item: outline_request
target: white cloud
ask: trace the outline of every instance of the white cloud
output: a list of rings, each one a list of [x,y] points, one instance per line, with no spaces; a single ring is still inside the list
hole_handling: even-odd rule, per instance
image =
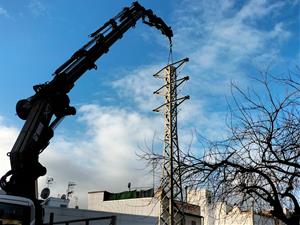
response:
[[[266,0],[251,0],[241,8],[241,10],[237,13],[236,18],[238,20],[246,22],[250,20],[254,20],[255,21],[271,14],[276,14],[277,10],[283,7],[284,6],[284,2],[279,2],[281,1],[271,3],[270,1]]]
[[[145,143],[149,144],[156,130],[162,130],[162,128],[156,126],[163,125],[159,118],[148,118],[137,113],[122,109],[116,108],[103,107],[95,105],[86,105],[80,108],[81,115],[79,121],[86,125],[86,132],[80,136],[67,138],[60,136],[56,136],[53,142],[46,151],[41,154],[41,162],[47,167],[48,171],[47,176],[54,177],[55,183],[52,187],[55,193],[65,193],[68,181],[76,182],[78,186],[75,191],[75,196],[78,196],[82,206],[86,206],[87,191],[100,190],[121,191],[125,190],[129,181],[132,183],[133,187],[151,187],[151,175],[148,173],[150,168],[145,168],[145,162],[140,160],[137,154],[145,147]],[[40,182],[40,187],[45,186],[45,177]]]
[[[117,80],[112,83],[113,87],[119,92],[120,96],[126,97],[132,99],[138,105],[136,105],[139,109],[147,112],[151,112],[155,108],[159,106],[163,102],[163,98],[153,95],[154,91],[164,84],[162,80],[157,79],[152,76],[165,65],[160,64],[156,64],[158,65],[143,66],[132,71],[125,71],[120,75],[121,79]]]
[[[0,116],[0,176],[4,175],[4,174],[10,170],[10,163],[9,158],[7,155],[8,152],[10,152],[17,137],[18,133],[19,133],[17,128],[12,126],[7,126],[9,125],[4,124],[4,118]]]
[[[186,75],[186,70],[192,72],[190,80],[178,88],[178,98],[187,95],[191,95],[191,99],[184,102],[178,107],[178,127],[180,134],[179,141],[185,149],[190,144],[192,134],[196,131],[207,137],[216,138],[223,136],[226,132],[224,125],[226,115],[223,111],[219,112],[214,108],[215,112],[211,108],[213,103],[220,101],[226,106],[225,97],[219,97],[224,94],[223,90],[229,87],[230,79],[227,80],[227,87],[223,84],[224,79],[219,82],[216,74],[209,77],[200,77],[203,79],[196,78],[197,75],[193,72],[193,69],[189,69],[190,65],[188,62],[185,68],[184,66],[179,75],[181,77]],[[154,65],[141,67],[132,71],[126,71],[125,74],[120,75],[121,79],[113,82],[113,86],[122,98],[130,98],[134,103],[133,108],[136,108],[143,113],[154,116],[153,109],[163,104],[165,99],[161,96],[153,95],[153,91],[159,89],[165,82],[161,79],[157,79],[151,76],[159,70],[165,65]],[[202,97],[200,93],[205,93],[207,89],[215,94],[215,99],[209,99],[209,97],[204,95]],[[164,111],[162,109],[159,115],[161,119],[159,123],[162,130],[163,130],[163,115]],[[160,137],[162,139],[163,135],[162,133]],[[194,144],[196,140],[194,137]]]
[[[131,182],[134,187],[152,187],[150,169],[145,167],[145,161],[141,161],[137,154],[146,149],[146,144],[150,146],[154,134],[158,132],[157,136],[162,137],[161,133],[163,124],[162,118],[158,117],[149,118],[138,113],[127,110],[114,107],[103,107],[95,105],[85,105],[80,108],[79,122],[86,126],[86,130],[79,136],[68,136],[57,133],[46,150],[40,156],[40,161],[47,169],[47,175],[39,179],[39,184],[40,190],[46,186],[46,177],[54,177],[54,183],[51,188],[52,190],[52,196],[60,195],[66,192],[68,181],[76,182],[75,194],[79,199],[80,207],[87,207],[87,192],[95,190],[124,191],[127,187],[127,183]],[[16,128],[8,126],[1,122],[0,125],[0,175],[5,174],[10,168],[9,158],[6,155],[11,149],[20,130]],[[0,121],[4,121],[2,116]],[[161,147],[157,150],[161,151]]]
[[[252,67],[262,67],[280,59],[279,45],[290,37],[290,33],[286,29],[284,22],[276,20],[277,16],[281,9],[285,6],[285,2],[271,2],[266,0],[250,1],[243,5],[239,6],[236,1],[229,0],[212,2],[193,0],[184,0],[177,4],[173,14],[174,22],[172,26],[174,33],[174,50],[177,55],[189,56],[190,61],[187,65],[185,70],[190,76],[190,80],[187,84],[187,94],[190,94],[192,98],[199,98],[208,102],[216,102],[213,98],[223,101],[226,95],[230,95],[230,82],[237,81],[242,87],[247,85],[249,81],[248,76],[254,74],[247,74],[247,68]],[[152,66],[142,67],[132,71],[126,71],[120,80],[114,82],[114,86],[122,96],[132,98],[140,110],[149,111],[162,103],[159,99],[152,96],[152,92],[162,85],[150,76],[163,66],[159,63],[155,62]],[[272,17],[272,23],[269,24],[269,29],[257,25],[259,24],[271,20]]]
[[[250,0],[246,4],[239,6],[236,1],[215,1],[211,2],[192,0],[186,0],[181,2],[174,12],[175,24],[173,27],[175,35],[174,40],[174,51],[178,54],[185,54],[190,56],[190,61],[189,66],[192,78],[197,79],[197,83],[204,82],[202,86],[206,93],[214,93],[217,89],[219,94],[224,94],[229,93],[229,82],[232,80],[238,80],[241,82],[248,82],[245,72],[245,66],[253,66],[253,63],[258,57],[260,61],[267,55],[272,56],[274,61],[279,56],[278,51],[281,41],[286,41],[290,34],[285,28],[286,25],[281,21],[276,21],[276,16],[281,13],[281,9],[285,6],[285,2],[272,2],[265,0]],[[268,22],[268,28],[264,28],[260,24]],[[211,89],[212,85],[217,81],[220,84]],[[263,63],[269,63],[269,59]]]
[[[33,15],[35,17],[39,17],[47,14],[47,9],[45,5],[45,4],[41,3],[43,2],[39,0],[30,0],[30,3],[29,1],[28,7],[30,11]]]
[[[51,187],[53,197],[66,192],[68,182],[73,180],[77,185],[74,196],[78,196],[80,207],[87,207],[87,191],[99,190],[122,191],[126,189],[128,181],[132,183],[134,187],[152,187],[152,174],[148,173],[150,168],[145,168],[146,161],[141,161],[137,154],[146,149],[146,145],[151,147],[153,137],[160,139],[155,142],[156,151],[162,151],[161,140],[163,136],[163,117],[159,115],[153,117],[149,117],[127,110],[115,107],[103,107],[95,105],[86,105],[80,108],[79,122],[86,126],[86,130],[81,135],[69,136],[61,135],[57,133],[46,150],[40,156],[40,161],[47,169],[47,175],[39,179],[39,184],[40,190],[46,186],[46,177],[54,177],[54,183]],[[19,132],[19,129],[7,126],[0,122],[0,133],[1,165],[0,174],[2,175],[9,170],[9,159],[6,155],[11,149]],[[189,133],[183,131],[183,135],[180,140],[183,145],[189,145],[191,140]],[[161,172],[157,173],[157,180]],[[0,121],[4,121],[3,116]]]
[[[181,94],[186,95],[191,95],[191,99],[180,106],[179,119],[179,126],[184,128],[184,133],[189,133],[187,127],[191,130],[196,129],[200,134],[212,138],[220,137],[226,134],[225,121],[227,108],[226,97],[230,96],[230,85],[232,81],[237,82],[242,89],[249,84],[248,74],[245,72],[249,66],[262,68],[262,66],[279,59],[280,55],[278,46],[289,38],[290,34],[286,29],[286,24],[276,19],[281,10],[285,6],[285,2],[271,2],[266,0],[250,1],[243,5],[238,5],[236,1],[231,0],[213,1],[184,0],[176,3],[176,7],[173,13],[174,22],[172,26],[174,33],[174,50],[177,55],[189,56],[190,60],[183,72],[188,74],[190,78]],[[164,99],[153,96],[152,92],[163,84],[158,82],[151,75],[165,65],[155,62],[152,66],[141,67],[132,71],[126,71],[126,75],[122,74],[121,79],[112,84],[122,97],[132,98],[138,109],[144,112],[148,112],[162,103]],[[262,28],[259,24],[268,21],[272,21],[267,28]],[[188,143],[189,138],[185,137],[185,142]]]
[[[8,11],[4,8],[0,6],[0,16],[9,17],[9,15]]]

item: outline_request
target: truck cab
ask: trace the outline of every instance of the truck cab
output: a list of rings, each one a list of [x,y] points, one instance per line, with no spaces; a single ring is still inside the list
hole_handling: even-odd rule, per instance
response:
[[[0,225],[34,225],[35,223],[35,210],[34,203],[29,199],[21,197],[3,194],[0,194]]]

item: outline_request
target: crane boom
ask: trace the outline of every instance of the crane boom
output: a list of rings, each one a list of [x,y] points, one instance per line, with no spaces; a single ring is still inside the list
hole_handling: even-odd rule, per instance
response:
[[[37,198],[37,178],[46,174],[46,168],[39,163],[39,155],[48,145],[50,140],[54,134],[54,129],[65,116],[71,115],[75,115],[76,111],[74,107],[70,106],[70,101],[67,95],[74,86],[76,81],[88,70],[97,68],[95,62],[104,54],[108,52],[110,47],[127,32],[130,28],[135,26],[136,22],[140,19],[146,24],[154,27],[161,31],[169,40],[171,45],[171,39],[173,35],[171,28],[167,26],[163,20],[155,15],[151,10],[147,10],[137,2],[134,2],[131,7],[126,7],[118,14],[90,35],[91,40],[89,41],[71,56],[68,60],[55,70],[53,79],[43,84],[38,84],[33,87],[35,94],[29,98],[20,100],[16,106],[17,115],[25,121],[21,131],[9,155],[11,164],[11,170],[4,175],[0,181],[1,188],[11,195],[26,197],[32,199],[38,209]],[[41,219],[40,212],[36,212],[37,218]],[[10,177],[9,181],[6,180]]]

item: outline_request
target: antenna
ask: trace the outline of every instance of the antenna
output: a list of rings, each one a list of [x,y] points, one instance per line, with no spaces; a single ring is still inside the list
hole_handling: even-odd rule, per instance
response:
[[[129,181],[128,186],[129,191],[131,191],[131,181],[130,183]]]
[[[52,185],[54,181],[55,180],[51,177],[47,177],[46,182],[48,189],[50,186],[51,185]]]
[[[76,196],[74,196],[75,200],[75,208],[78,209],[79,209],[78,202],[78,197]]]
[[[69,181],[67,190],[66,197],[68,199],[70,199],[70,197],[74,192],[74,191],[76,184],[75,182]]]

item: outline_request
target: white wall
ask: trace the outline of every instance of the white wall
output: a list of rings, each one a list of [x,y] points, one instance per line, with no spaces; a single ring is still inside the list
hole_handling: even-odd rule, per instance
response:
[[[208,190],[204,189],[198,190],[192,189],[188,190],[187,197],[187,201],[190,203],[195,204],[200,206],[200,210],[201,214],[204,218],[204,225],[278,225],[276,224],[283,225],[277,221],[277,222],[272,218],[258,215],[250,209],[246,211],[242,211],[237,207],[233,207],[229,206],[225,203],[220,203],[222,202],[211,204],[210,201],[210,194],[211,194]]]
[[[155,217],[151,217],[131,215],[114,213],[102,212],[95,211],[89,210],[75,209],[67,208],[63,208],[45,207],[45,216],[44,223],[48,223],[49,221],[50,213],[53,212],[54,214],[54,222],[69,220],[74,220],[86,218],[104,217],[109,216],[116,216],[116,225],[152,225],[156,224],[157,218]],[[90,225],[109,225],[110,220],[105,220],[101,221],[98,221],[90,222]],[[85,223],[70,223],[70,225],[85,225]]]
[[[156,218],[157,221],[160,214],[160,201],[158,197],[148,198],[143,198],[127,199],[119,200],[103,201],[104,197],[104,192],[100,191],[98,192],[88,192],[88,209],[91,210],[101,211],[104,212],[128,214]],[[186,221],[186,225],[191,225],[194,220],[196,223],[196,225],[200,225],[200,210],[198,206],[194,205],[186,205],[186,212],[197,216],[189,215],[185,216]],[[140,225],[140,223],[135,223],[131,223]],[[152,223],[155,224],[157,223]]]
[[[154,198],[145,198],[125,199],[121,200],[103,201],[104,192],[93,192],[88,194],[88,209],[106,212],[112,212],[128,214],[147,216],[158,216],[160,211],[160,205],[158,199]]]

